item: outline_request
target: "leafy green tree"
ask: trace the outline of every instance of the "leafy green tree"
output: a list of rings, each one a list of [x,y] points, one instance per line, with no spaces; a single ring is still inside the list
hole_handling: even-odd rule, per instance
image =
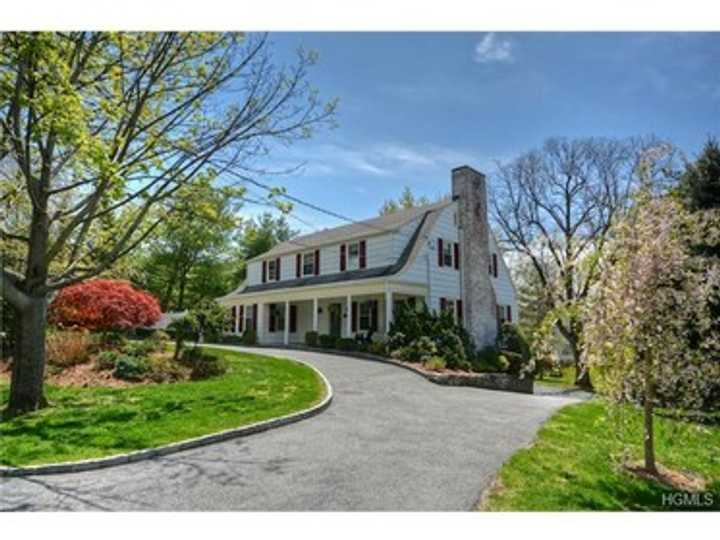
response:
[[[236,271],[234,275],[236,283],[244,280],[246,275],[246,261],[268,251],[279,243],[287,241],[298,235],[299,231],[292,229],[289,224],[286,217],[282,214],[276,217],[271,212],[266,212],[261,215],[249,220],[242,224],[237,239],[237,256]]]
[[[231,234],[237,226],[235,215],[238,206],[234,201],[237,190],[231,187],[216,188],[208,182],[200,182],[195,185],[187,186],[177,192],[173,200],[175,210],[161,226],[157,232],[143,249],[144,255],[141,265],[141,279],[143,287],[152,292],[158,297],[164,311],[180,311],[202,299],[220,296],[228,288],[227,260],[230,255]]]
[[[428,205],[431,204],[430,199],[425,196],[415,196],[409,186],[405,186],[400,196],[396,199],[389,199],[384,202],[379,211],[381,215],[387,215],[401,210]]]
[[[690,209],[695,210],[704,210],[714,208],[720,208],[720,146],[715,138],[710,138],[706,143],[700,155],[695,162],[688,163],[684,172],[680,178],[680,191]]]
[[[56,33],[0,33],[0,169],[4,182],[0,200],[25,212],[10,221],[3,210],[2,241],[18,245],[21,252],[21,267],[2,266],[0,289],[17,314],[17,333],[9,405],[10,415],[34,410],[42,406],[47,302],[54,291],[105,272],[140,245],[174,212],[172,197],[185,186],[202,182],[213,183],[220,174],[245,178],[250,163],[269,152],[274,142],[288,143],[311,136],[315,128],[331,123],[336,103],[322,101],[306,79],[317,55],[299,50],[296,63],[286,68],[274,64],[267,36],[232,33],[145,33],[60,32]]]
[[[229,315],[226,308],[210,299],[201,301],[184,316],[172,322],[169,326],[174,335],[175,345],[174,360],[178,360],[187,340],[193,342],[193,349],[197,349],[198,344],[206,340],[216,340],[222,333],[228,323]]]

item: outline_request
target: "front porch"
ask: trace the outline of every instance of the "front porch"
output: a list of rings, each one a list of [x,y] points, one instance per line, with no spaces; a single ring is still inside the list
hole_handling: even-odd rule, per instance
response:
[[[255,329],[259,344],[267,345],[280,344],[303,344],[307,332],[314,331],[321,335],[332,335],[339,338],[354,338],[359,335],[378,337],[386,336],[389,331],[395,308],[400,302],[414,301],[419,303],[425,300],[426,290],[415,285],[381,283],[328,288],[324,287],[285,289],[269,292],[241,295],[236,298],[226,298],[224,304],[232,310],[232,325],[230,334],[241,335],[248,329]]]

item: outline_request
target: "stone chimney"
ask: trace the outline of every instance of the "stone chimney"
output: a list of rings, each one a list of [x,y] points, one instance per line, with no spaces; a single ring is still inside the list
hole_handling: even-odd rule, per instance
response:
[[[489,229],[485,175],[467,166],[462,166],[452,170],[452,195],[457,204],[457,213],[461,251],[461,280],[460,284],[463,303],[463,312],[464,325],[473,337],[478,348],[494,344],[497,334],[496,299],[489,272],[490,259],[489,246]]]

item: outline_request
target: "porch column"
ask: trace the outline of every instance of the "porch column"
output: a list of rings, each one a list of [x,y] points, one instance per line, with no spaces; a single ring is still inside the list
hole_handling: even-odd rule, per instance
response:
[[[240,319],[239,317],[240,307],[239,305],[235,305],[235,314],[234,329],[234,333],[237,334],[239,333],[239,323]]]
[[[386,284],[385,293],[385,334],[388,335],[390,331],[390,325],[392,321],[393,315],[393,306],[392,304],[393,300],[393,296],[392,292]]]
[[[349,293],[346,298],[347,306],[346,330],[346,337],[352,337],[352,297]]]
[[[257,312],[257,327],[256,332],[258,343],[262,343],[264,336],[264,326],[265,328],[264,319],[264,304],[258,301],[257,307],[258,305]]]
[[[313,298],[313,308],[312,325],[312,329],[314,332],[318,332],[319,325],[318,316],[318,308],[319,310],[318,302],[318,298]]]
[[[284,345],[289,345],[289,338],[290,316],[290,305],[289,301],[285,301],[284,329],[283,340]]]

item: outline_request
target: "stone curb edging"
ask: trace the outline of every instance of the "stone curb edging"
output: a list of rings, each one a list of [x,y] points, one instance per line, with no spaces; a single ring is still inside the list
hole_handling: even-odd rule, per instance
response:
[[[224,345],[230,347],[262,348],[288,350],[296,350],[315,353],[345,356],[384,363],[408,370],[435,384],[446,386],[461,386],[481,388],[485,389],[530,394],[534,394],[534,381],[530,379],[521,379],[502,373],[477,373],[472,375],[428,373],[413,366],[379,355],[355,351],[345,351],[334,349],[324,349],[299,345],[255,345],[251,346],[241,345]]]
[[[319,375],[326,389],[326,394],[321,402],[307,409],[277,418],[258,422],[248,425],[161,446],[103,458],[97,458],[80,461],[22,467],[8,467],[0,466],[0,478],[7,477],[20,477],[36,475],[45,475],[80,472],[107,468],[146,460],[237,438],[265,431],[300,421],[316,415],[328,408],[334,397],[333,389],[330,383],[323,373],[309,363],[294,359],[290,359],[309,367]]]

